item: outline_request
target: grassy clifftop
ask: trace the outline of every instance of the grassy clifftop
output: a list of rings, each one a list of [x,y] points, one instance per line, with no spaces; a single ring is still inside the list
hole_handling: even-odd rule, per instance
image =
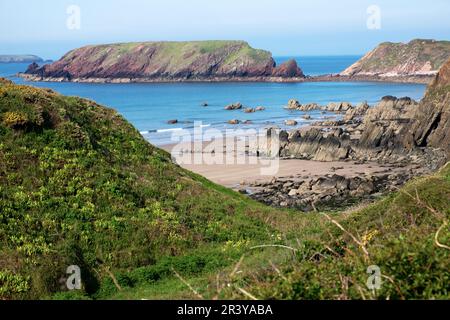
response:
[[[153,42],[125,43],[89,46],[73,50],[68,53],[57,62],[40,68],[36,65],[32,65],[26,72],[44,78],[61,78],[69,81],[75,79],[79,81],[106,79],[133,79],[133,81],[152,81],[156,80],[167,81],[196,80],[267,77],[276,76],[283,77],[304,76],[296,64],[288,68],[277,68],[270,52],[253,48],[247,43],[243,41],[191,41],[189,42]]]
[[[108,58],[106,64],[115,64],[122,54],[128,54],[134,51],[138,51],[145,47],[152,48],[150,47],[159,48],[158,56],[162,59],[170,57],[173,64],[185,63],[189,63],[191,57],[195,54],[214,54],[222,51],[233,50],[233,54],[227,62],[231,63],[240,57],[247,56],[247,55],[255,60],[255,62],[263,62],[271,58],[271,53],[263,50],[253,49],[246,41],[238,41],[213,40],[209,41],[191,41],[181,42],[173,41],[151,42],[121,43],[96,46],[88,46],[80,49],[98,49],[97,54],[100,55],[108,54]],[[61,59],[63,60],[70,60],[76,57],[78,49],[70,52]],[[96,56],[92,56],[88,61],[95,61]]]
[[[396,43],[386,42],[381,44],[353,65],[341,73],[348,76],[359,75],[402,75],[406,76],[423,75],[434,75],[439,69],[450,57],[450,41],[439,41],[431,40],[417,39],[407,43]]]

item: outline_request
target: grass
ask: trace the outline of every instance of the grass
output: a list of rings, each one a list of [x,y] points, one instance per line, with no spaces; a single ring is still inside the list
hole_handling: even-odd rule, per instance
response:
[[[0,299],[211,299],[215,298],[318,299],[388,299],[449,298],[449,252],[450,235],[447,224],[450,212],[450,164],[434,175],[416,179],[399,191],[371,205],[350,211],[306,214],[267,207],[172,164],[169,154],[148,144],[133,127],[114,111],[87,100],[59,95],[49,90],[16,85],[0,79]],[[62,288],[66,267],[75,264],[82,268],[83,290],[69,293]],[[367,269],[371,265],[379,266],[384,277],[382,288],[375,292],[366,289]]]
[[[415,179],[398,191],[368,206],[344,212],[304,215],[286,211],[265,215],[268,223],[277,233],[267,242],[259,242],[260,247],[245,246],[236,251],[228,266],[201,271],[197,274],[193,274],[183,268],[177,268],[184,280],[177,279],[170,272],[160,280],[150,283],[142,282],[110,296],[114,299],[163,299],[167,298],[198,299],[197,295],[189,288],[188,284],[205,299],[249,299],[240,289],[259,299],[448,299],[450,287],[448,267],[450,263],[449,249],[437,245],[449,246],[450,242],[449,224],[445,225],[450,216],[450,164],[434,175]],[[381,269],[381,289],[374,291],[368,289],[366,285],[369,275],[366,270],[374,264]],[[367,251],[367,256],[362,247]]]
[[[135,61],[137,58],[142,66],[148,63],[148,59],[151,51],[151,59],[154,64],[160,66],[166,66],[168,70],[183,70],[194,64],[204,64],[205,55],[213,55],[218,59],[223,59],[223,65],[235,64],[241,62],[264,63],[271,60],[271,53],[266,51],[251,48],[248,43],[241,41],[232,41],[218,40],[216,41],[194,41],[178,42],[174,41],[158,42],[124,43],[86,47],[82,50],[90,50],[88,60],[91,62],[100,61],[103,68],[109,68],[125,59],[128,61]],[[63,59],[70,62],[78,57],[80,51],[74,50]],[[144,51],[137,55],[135,54],[138,49]]]

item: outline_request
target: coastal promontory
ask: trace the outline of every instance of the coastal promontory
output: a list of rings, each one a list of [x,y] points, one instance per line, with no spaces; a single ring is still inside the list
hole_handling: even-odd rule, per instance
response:
[[[39,63],[44,61],[43,59],[35,55],[0,55],[0,63]]]
[[[384,42],[368,53],[362,58],[354,64],[349,67],[340,74],[342,76],[355,78],[362,77],[377,77],[387,79],[404,78],[413,78],[428,77],[431,81],[441,67],[450,56],[450,41],[442,41],[417,39],[406,43],[400,43]]]
[[[245,41],[194,41],[192,42],[153,42],[125,43],[87,46],[70,51],[59,60],[51,64],[40,67],[36,64],[31,64],[26,73],[26,77],[32,80],[88,82],[145,82],[168,81],[257,81],[297,79],[304,78],[304,74],[295,61],[291,59],[278,67],[270,52],[253,48]]]

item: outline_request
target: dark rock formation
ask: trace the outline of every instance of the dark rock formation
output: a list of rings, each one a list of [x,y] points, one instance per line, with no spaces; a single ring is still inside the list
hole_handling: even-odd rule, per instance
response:
[[[392,191],[404,184],[408,180],[418,172],[417,170],[400,170],[395,173],[389,173],[390,169],[386,169],[386,171],[378,174],[369,174],[358,176],[346,176],[335,174],[330,174],[322,176],[309,177],[303,176],[287,178],[278,178],[266,183],[255,183],[245,187],[250,191],[250,197],[256,200],[272,206],[281,207],[293,207],[302,210],[306,212],[311,211],[315,208],[322,210],[335,210],[339,208],[347,207],[365,200],[372,200],[384,192]]]
[[[286,108],[286,109],[290,110],[303,111],[307,111],[318,110],[322,109],[322,107],[315,103],[306,104],[304,105],[299,102],[299,101],[292,99],[290,99]]]
[[[39,72],[39,70],[40,66],[35,62],[33,62],[33,63],[29,65],[26,71],[26,73],[33,74],[38,74]]]
[[[450,59],[441,69],[435,80],[429,87],[426,95],[414,115],[414,122],[409,131],[405,143],[406,146],[411,148],[408,142],[412,142],[416,147],[425,147],[440,148],[446,152],[449,160],[450,158]]]
[[[275,68],[272,72],[272,76],[279,77],[283,77],[287,78],[292,77],[304,77],[302,70],[298,67],[297,62],[293,59],[291,59],[282,64],[278,67]]]

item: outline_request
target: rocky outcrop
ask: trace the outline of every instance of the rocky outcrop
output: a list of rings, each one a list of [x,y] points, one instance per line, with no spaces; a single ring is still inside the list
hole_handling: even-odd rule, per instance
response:
[[[268,129],[266,138],[250,147],[249,151],[261,156],[271,156],[272,146],[279,146],[279,155],[284,158],[307,159],[321,161],[354,161],[358,164],[375,161],[392,168],[374,175],[361,174],[351,177],[337,174],[314,177],[292,177],[288,179],[277,178],[267,183],[255,183],[248,186],[252,198],[273,206],[298,208],[305,211],[317,209],[330,209],[335,210],[363,200],[371,200],[381,194],[394,190],[412,178],[438,168],[450,160],[450,59],[441,69],[428,89],[425,96],[420,103],[408,98],[384,97],[377,105],[372,108],[365,102],[354,107],[347,104],[334,104],[326,108],[338,112],[346,111],[342,120],[318,123],[313,128],[279,132],[275,129]],[[295,100],[290,100],[288,109],[304,111],[308,109]]]
[[[303,75],[303,74],[302,70],[298,67],[297,62],[293,59],[291,59],[282,64],[278,67],[275,68],[272,72],[272,76],[279,77],[298,77]]]
[[[410,77],[435,76],[440,68],[450,56],[450,41],[441,41],[417,39],[405,44],[403,43],[392,43],[388,42],[380,44],[377,48],[367,54],[361,59],[340,74],[342,76],[358,78],[370,76],[384,78],[388,79],[401,77],[406,78]]]
[[[280,152],[280,157],[294,157],[300,159],[304,159],[322,161],[334,161],[347,159],[351,150],[350,145],[349,135],[344,133],[342,129],[337,128],[328,132],[317,128],[313,128],[309,130],[299,130],[288,133],[283,131],[280,136],[281,147]]]
[[[26,72],[30,79],[90,82],[121,81],[149,82],[154,81],[208,81],[257,79],[262,80],[273,78],[304,78],[303,73],[294,60],[290,60],[281,65],[277,66],[270,52],[251,48],[245,41],[199,41],[197,42],[153,42],[131,43],[89,46],[73,50],[54,63],[37,68],[33,64]]]
[[[321,109],[321,106],[315,103],[303,104],[302,104],[297,100],[292,99],[288,101],[288,105],[284,108],[288,110],[304,111],[308,111],[317,110]]]
[[[395,190],[416,174],[418,173],[418,168],[406,168],[392,173],[390,168],[386,168],[385,171],[375,174],[362,174],[359,176],[348,176],[337,174],[330,174],[312,177],[308,176],[304,176],[285,178],[276,178],[269,182],[257,182],[249,185],[245,190],[251,191],[250,197],[256,200],[272,206],[281,207],[291,207],[299,209],[306,212],[316,209],[325,210],[335,210],[355,204],[365,200],[372,200],[383,193]]]
[[[291,132],[280,131],[280,156],[288,158],[306,159],[320,161],[340,161],[344,160],[363,161],[376,161],[384,163],[411,163],[420,164],[435,170],[450,158],[450,99],[449,66],[445,65],[428,91],[424,99],[419,103],[407,97],[401,98],[386,96],[374,107],[370,108],[367,103],[360,103],[356,107],[345,103],[332,104],[324,108],[338,113],[347,110],[342,120],[318,122],[313,124],[313,128],[296,130]],[[250,150],[264,156],[267,149],[264,143]],[[292,108],[305,109],[293,99],[289,104]],[[267,139],[272,139],[276,135],[270,130]]]
[[[356,121],[360,121],[362,118],[366,113],[369,108],[369,106],[367,102],[363,102],[358,104],[355,108],[351,108],[345,113],[344,120],[346,122]]]
[[[402,139],[405,131],[414,119],[414,114],[418,106],[417,102],[407,97],[398,99],[396,97],[388,96],[383,98],[379,104],[374,108],[368,110],[365,116],[361,127],[362,135],[357,144],[358,148],[367,149],[387,149],[392,150],[398,148],[403,148]]]
[[[237,103],[230,104],[225,107],[224,109],[229,111],[234,110],[238,110],[243,108],[243,105],[241,103],[237,102]]]
[[[410,142],[417,147],[424,147],[439,148],[446,152],[448,160],[450,157],[450,59],[441,69],[433,82],[429,87],[425,96],[414,115],[414,122],[411,126],[406,139],[403,141],[406,146],[411,148]]]
[[[292,99],[288,101],[288,105],[284,109],[291,110],[307,112],[308,111],[319,110],[332,112],[341,113],[345,112],[353,108],[353,107],[350,103],[346,102],[337,102],[339,103],[333,102],[330,103],[326,106],[320,106],[319,104],[315,103],[301,104],[298,100]]]
[[[330,103],[325,107],[321,110],[327,111],[339,113],[347,112],[349,110],[353,108],[353,107],[350,103],[346,102],[341,102],[337,103],[331,102],[333,103]]]

